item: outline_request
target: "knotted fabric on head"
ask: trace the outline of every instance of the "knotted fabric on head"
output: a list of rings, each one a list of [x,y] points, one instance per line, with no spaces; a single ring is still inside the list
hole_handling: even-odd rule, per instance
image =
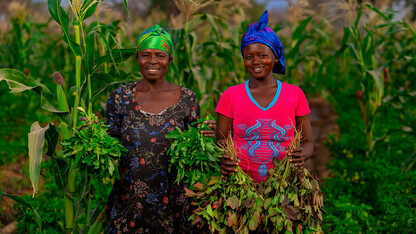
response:
[[[158,25],[156,24],[155,26],[147,28],[139,37],[137,41],[136,54],[141,50],[146,49],[159,49],[165,51],[171,56],[172,56],[173,51],[173,43],[170,34]]]
[[[266,45],[271,48],[271,49],[278,60],[279,61],[274,63],[273,72],[279,74],[285,74],[285,70],[284,51],[283,46],[280,40],[276,34],[271,28],[267,26],[268,22],[268,15],[266,10],[257,23],[253,23],[248,26],[247,32],[243,35],[241,43],[241,53],[244,58],[244,48],[248,45],[254,43],[261,43]]]

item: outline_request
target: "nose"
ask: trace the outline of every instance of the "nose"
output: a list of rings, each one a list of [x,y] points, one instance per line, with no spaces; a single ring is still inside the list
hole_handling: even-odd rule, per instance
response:
[[[253,63],[255,64],[259,64],[260,63],[260,59],[259,56],[254,56],[253,59]]]
[[[152,64],[156,64],[158,62],[156,58],[156,56],[152,55],[151,57],[150,55],[149,63]]]

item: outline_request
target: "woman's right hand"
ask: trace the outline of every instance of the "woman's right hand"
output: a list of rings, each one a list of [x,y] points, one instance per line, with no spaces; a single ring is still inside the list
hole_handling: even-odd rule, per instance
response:
[[[226,176],[238,171],[236,167],[239,166],[240,160],[238,157],[236,162],[231,156],[227,155],[223,155],[223,157],[220,163],[220,167],[222,175]]]

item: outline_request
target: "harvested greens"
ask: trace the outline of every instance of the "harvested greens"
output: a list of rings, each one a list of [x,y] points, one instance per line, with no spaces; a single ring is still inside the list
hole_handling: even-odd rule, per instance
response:
[[[267,218],[265,223],[266,233],[276,233],[284,231],[300,233],[305,232],[322,232],[320,225],[322,220],[323,202],[323,197],[318,184],[316,176],[311,175],[307,169],[294,166],[290,161],[290,157],[286,157],[281,161],[274,159],[274,168],[269,171],[269,177],[262,185],[263,188],[258,192],[265,198],[264,207],[265,214]],[[288,149],[291,150],[300,147],[301,143],[301,136],[300,132],[296,131],[292,143]]]
[[[74,159],[75,167],[82,171],[87,171],[93,175],[99,175],[103,178],[110,177],[114,177],[119,178],[119,174],[115,162],[117,160],[121,157],[122,152],[127,152],[127,149],[122,146],[118,139],[110,137],[106,132],[109,127],[102,122],[99,122],[97,116],[93,114],[87,114],[84,109],[79,107],[82,114],[86,117],[85,120],[81,121],[78,129],[74,129],[74,136],[62,142],[63,150],[63,157]]]
[[[167,152],[171,156],[170,163],[168,170],[170,172],[174,168],[177,172],[177,176],[174,182],[178,183],[183,182],[191,187],[197,182],[202,182],[207,180],[211,176],[217,176],[221,174],[220,172],[219,163],[222,157],[222,150],[214,143],[214,139],[206,137],[199,132],[202,130],[209,130],[209,126],[205,122],[205,121],[213,118],[208,114],[205,118],[201,118],[196,122],[197,126],[195,127],[189,126],[189,129],[185,131],[181,131],[178,127],[166,135],[166,138],[171,140],[171,145]]]
[[[196,206],[194,213],[190,218],[194,225],[201,229],[207,224],[210,231],[213,232],[217,231],[220,233],[247,233],[251,230],[256,230],[262,222],[261,215],[263,204],[263,198],[257,192],[255,182],[238,167],[238,171],[228,176],[223,176],[211,178],[204,184],[199,183],[193,186],[196,188],[196,192],[186,189],[186,195],[194,200],[191,204]],[[235,159],[237,159],[237,155],[231,135],[221,144],[222,148]]]
[[[220,175],[219,162],[224,151],[237,161],[237,153],[231,135],[220,144],[222,151],[214,144],[213,139],[204,137],[198,130],[209,129],[203,122],[211,117],[210,116],[197,122],[203,125],[182,132],[179,128],[168,134],[166,138],[173,139],[172,145],[168,151],[172,158],[169,170],[173,167],[178,171],[177,183],[183,181],[191,186],[185,189],[185,195],[191,199],[191,203],[194,207],[193,215],[189,218],[196,227],[202,229],[207,229],[211,232],[228,233],[247,233],[251,232],[260,233],[304,233],[318,233],[322,232],[320,225],[323,209],[323,197],[316,177],[303,168],[296,167],[290,163],[290,158],[286,157],[280,161],[275,157],[274,168],[269,170],[269,178],[261,184],[255,182],[238,167],[236,172],[228,176]],[[289,150],[301,147],[301,133],[297,130]]]

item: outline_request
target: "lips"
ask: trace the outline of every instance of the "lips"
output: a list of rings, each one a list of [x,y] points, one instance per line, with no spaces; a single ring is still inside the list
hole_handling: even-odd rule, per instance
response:
[[[155,73],[160,71],[162,69],[158,68],[155,68],[151,67],[153,68],[145,68],[145,70],[149,73]]]
[[[260,72],[264,70],[264,67],[256,67],[251,69],[253,70],[253,71],[257,73],[258,72]]]

